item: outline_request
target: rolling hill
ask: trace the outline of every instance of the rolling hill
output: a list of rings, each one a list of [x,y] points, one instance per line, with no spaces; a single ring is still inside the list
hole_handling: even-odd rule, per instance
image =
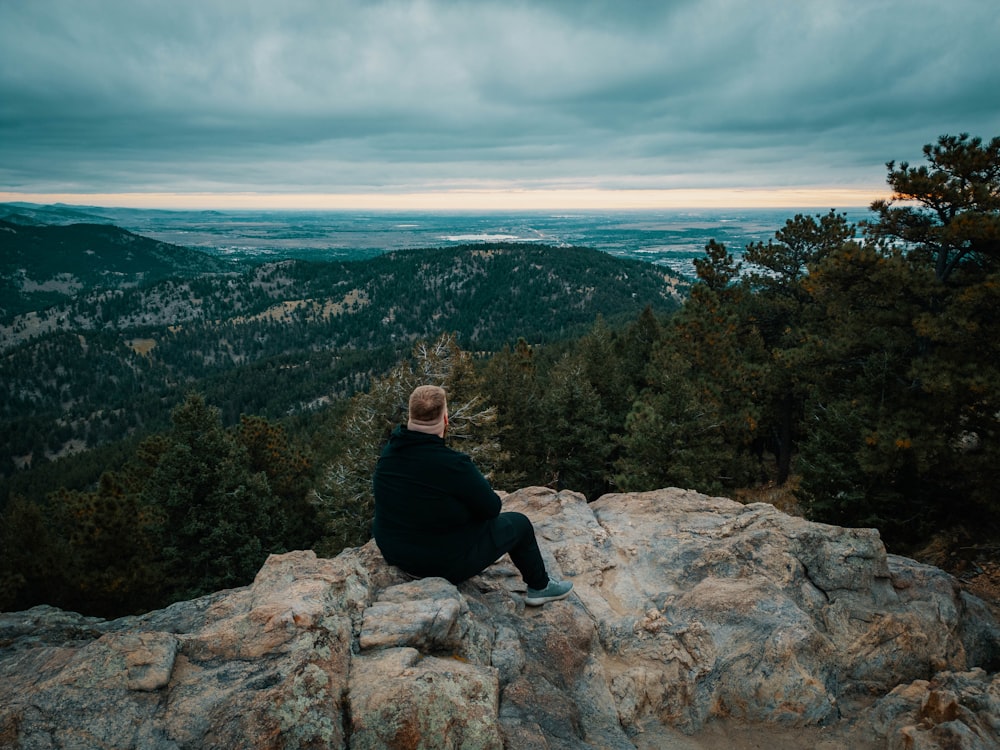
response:
[[[34,310],[39,310],[97,290],[130,288],[177,276],[189,276],[220,272],[229,269],[224,263],[203,253],[150,239],[113,226],[101,224],[76,224],[65,226],[30,226],[0,220],[0,291],[3,295],[0,304],[0,320]]]
[[[191,388],[205,392],[231,422],[242,413],[282,416],[309,408],[335,395],[348,395],[407,353],[415,341],[453,332],[462,346],[472,351],[493,352],[521,337],[537,345],[579,335],[600,315],[611,321],[634,318],[646,305],[663,314],[677,308],[686,283],[667,269],[585,248],[513,244],[485,244],[400,251],[365,260],[322,263],[294,260],[240,267],[228,266],[200,252],[156,242],[114,227],[82,224],[59,227],[28,227],[0,223],[0,285],[17,293],[18,313],[8,313],[0,326],[0,423],[5,442],[0,448],[4,473],[34,457],[95,445],[164,425],[171,407]]]

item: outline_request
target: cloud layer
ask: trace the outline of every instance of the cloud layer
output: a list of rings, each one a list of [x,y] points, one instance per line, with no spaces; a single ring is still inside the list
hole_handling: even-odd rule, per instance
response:
[[[595,1],[437,0],[386,2],[351,0],[171,0],[11,0],[0,4],[0,192],[133,192],[392,193],[471,189],[652,189],[882,186],[888,159],[921,161],[920,146],[946,133],[1000,136],[1000,13],[984,0],[762,0]]]

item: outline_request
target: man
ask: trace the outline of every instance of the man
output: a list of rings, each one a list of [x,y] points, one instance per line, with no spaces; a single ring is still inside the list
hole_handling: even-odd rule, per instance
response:
[[[530,519],[518,512],[501,512],[501,500],[468,456],[446,446],[444,438],[448,423],[446,392],[438,386],[418,386],[409,397],[407,425],[395,428],[378,461],[373,478],[375,505],[374,538],[386,561],[417,577],[441,576],[456,584],[482,572],[507,552],[528,586],[525,603],[533,607],[567,597],[573,583],[552,581],[547,574]]]

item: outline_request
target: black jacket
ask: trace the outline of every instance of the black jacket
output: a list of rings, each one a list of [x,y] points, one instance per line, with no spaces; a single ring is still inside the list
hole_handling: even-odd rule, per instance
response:
[[[394,430],[378,461],[373,477],[375,512],[373,531],[376,542],[386,561],[416,575],[446,575],[452,564],[461,558],[468,547],[489,531],[489,521],[500,514],[501,501],[469,456],[449,448],[441,437],[409,430],[402,426]]]

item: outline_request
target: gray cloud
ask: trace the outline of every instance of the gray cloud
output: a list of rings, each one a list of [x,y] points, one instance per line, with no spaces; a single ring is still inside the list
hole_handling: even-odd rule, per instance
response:
[[[332,1],[122,0],[11,0],[0,4],[0,190],[31,192],[201,191],[326,192],[423,190],[456,185],[643,187],[758,187],[821,184],[870,186],[882,182],[888,159],[919,161],[920,147],[943,133],[969,132],[987,138],[1000,134],[999,14],[982,0],[809,0],[646,2]]]

